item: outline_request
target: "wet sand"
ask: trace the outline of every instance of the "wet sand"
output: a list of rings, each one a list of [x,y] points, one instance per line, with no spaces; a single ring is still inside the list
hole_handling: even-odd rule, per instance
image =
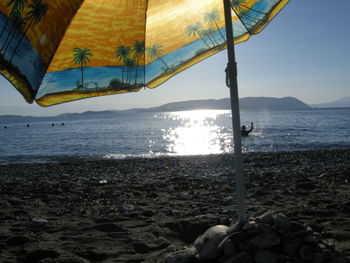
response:
[[[190,245],[202,233],[211,226],[219,224],[231,225],[236,222],[234,174],[232,170],[233,155],[208,155],[203,156],[116,160],[110,161],[85,161],[70,163],[23,164],[0,165],[0,262],[159,262],[166,254]],[[350,261],[350,150],[337,151],[292,152],[270,153],[255,153],[245,154],[246,198],[248,215],[265,211],[284,214],[293,220],[309,224],[315,230],[322,234],[322,238],[331,243]]]

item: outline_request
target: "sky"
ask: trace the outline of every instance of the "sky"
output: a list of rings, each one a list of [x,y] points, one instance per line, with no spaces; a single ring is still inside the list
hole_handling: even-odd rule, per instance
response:
[[[350,96],[350,33],[348,15],[350,8],[350,0],[339,0],[332,2],[324,0],[292,0],[261,33],[253,36],[247,41],[235,46],[238,71],[238,77],[239,97],[263,96],[268,97],[278,97],[293,96],[308,104],[314,104],[332,101],[343,97]],[[225,70],[227,62],[227,54],[225,50],[176,75],[155,89],[143,89],[136,93],[122,94],[92,98],[44,108],[34,104],[27,104],[22,97],[9,82],[0,75],[0,115],[10,114],[40,116],[50,116],[68,112],[76,112],[124,109],[150,107],[177,101],[205,99],[219,99],[229,97],[229,90],[225,84]]]

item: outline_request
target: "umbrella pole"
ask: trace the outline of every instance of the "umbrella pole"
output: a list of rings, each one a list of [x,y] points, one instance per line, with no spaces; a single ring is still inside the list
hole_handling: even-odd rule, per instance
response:
[[[228,73],[230,92],[233,130],[234,146],[235,171],[236,177],[237,207],[237,214],[239,222],[246,222],[245,199],[245,189],[243,171],[243,161],[241,141],[241,135],[240,128],[241,130],[238,93],[237,74],[237,68],[235,56],[234,43],[233,29],[232,24],[232,17],[231,13],[230,0],[223,0],[224,6],[227,41],[228,61]]]

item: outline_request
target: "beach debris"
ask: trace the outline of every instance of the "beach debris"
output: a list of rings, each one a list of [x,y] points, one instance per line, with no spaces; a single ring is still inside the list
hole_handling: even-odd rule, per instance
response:
[[[194,245],[189,248],[171,253],[164,258],[163,263],[180,262],[204,262],[253,263],[276,263],[283,262],[300,263],[304,262],[321,263],[345,263],[345,261],[340,253],[334,250],[334,246],[326,240],[322,239],[322,235],[314,230],[308,225],[298,222],[291,221],[289,218],[282,214],[274,214],[269,211],[259,216],[252,218],[245,224],[237,223],[230,227],[223,225],[213,226],[195,240]],[[190,255],[195,255],[196,261]]]

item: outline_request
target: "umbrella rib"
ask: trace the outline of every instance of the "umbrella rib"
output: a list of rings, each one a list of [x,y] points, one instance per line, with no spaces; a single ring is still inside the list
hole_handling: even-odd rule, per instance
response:
[[[251,31],[250,31],[240,17],[234,10],[235,9],[231,8],[234,13],[236,14],[240,21],[243,25],[249,34],[252,35]]]

